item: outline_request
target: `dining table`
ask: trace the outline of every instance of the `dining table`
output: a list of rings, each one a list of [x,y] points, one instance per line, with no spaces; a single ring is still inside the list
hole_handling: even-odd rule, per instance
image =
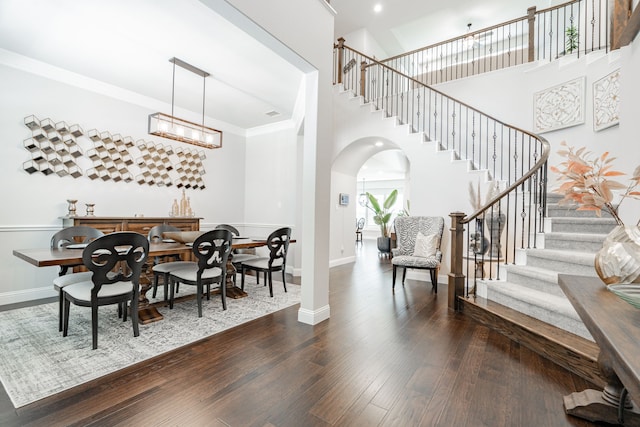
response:
[[[20,249],[13,250],[13,255],[37,267],[64,266],[74,266],[82,263],[82,256],[84,245],[69,245],[72,247],[60,248],[42,248]],[[149,277],[153,276],[151,269],[152,263],[149,263],[149,268],[143,272],[140,281],[140,291],[138,309],[140,323],[145,324],[161,320],[164,318],[157,308],[167,306],[167,302],[163,301],[151,303],[145,294],[151,289],[151,281]],[[180,242],[173,239],[165,239],[162,241],[150,243],[148,257],[150,261],[157,257],[173,255],[181,255],[186,259],[193,250],[189,242]],[[227,263],[227,271],[225,281],[226,293],[228,297],[236,299],[246,297],[247,293],[235,285],[234,277],[237,271],[232,263],[232,252]],[[233,237],[232,249],[246,249],[262,247],[267,244],[267,239],[246,237]],[[192,299],[194,295],[176,298],[176,302],[187,299]]]

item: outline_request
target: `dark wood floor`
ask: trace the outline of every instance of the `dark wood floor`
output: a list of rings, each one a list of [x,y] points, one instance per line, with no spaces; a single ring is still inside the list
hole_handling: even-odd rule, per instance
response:
[[[15,411],[4,390],[0,394],[0,425],[9,426],[354,426],[586,426],[591,424],[564,414],[562,396],[589,387],[588,383],[502,336],[474,323],[468,317],[447,310],[446,284],[439,284],[439,294],[433,294],[430,284],[409,280],[392,295],[390,261],[377,257],[373,243],[365,240],[364,247],[358,250],[357,263],[331,269],[330,293],[331,319],[314,327],[297,322],[297,306],[248,323],[192,345],[22,408]]]

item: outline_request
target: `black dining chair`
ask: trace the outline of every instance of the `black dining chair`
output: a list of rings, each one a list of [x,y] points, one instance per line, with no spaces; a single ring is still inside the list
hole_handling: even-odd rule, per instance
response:
[[[103,231],[87,226],[72,226],[63,229],[55,233],[51,238],[50,247],[53,249],[62,249],[72,245],[86,245],[90,242],[104,235]],[[62,290],[64,287],[74,283],[90,280],[92,273],[89,271],[70,273],[68,269],[84,265],[81,263],[76,264],[60,266],[58,276],[53,281],[54,288],[58,294],[59,304],[59,331],[62,331],[63,315],[63,303]]]
[[[202,298],[206,284],[206,299],[210,300],[211,284],[218,283],[220,291],[223,309],[226,310],[226,268],[228,259],[232,246],[232,232],[222,229],[215,229],[201,235],[194,241],[192,250],[197,262],[191,262],[187,265],[178,266],[170,272],[169,279],[170,294],[169,299],[169,308],[173,309],[175,287],[177,283],[196,286],[196,295],[198,310],[198,317],[202,317]]]
[[[232,251],[231,255],[231,259],[232,265],[236,268],[236,272],[240,270],[241,263],[248,260],[258,258],[258,255],[255,254],[255,249],[247,249],[246,251],[252,251],[250,252],[246,252],[243,250],[237,249]],[[238,237],[240,234],[238,230],[234,227],[230,225],[226,224],[219,224],[215,229],[225,229],[231,232],[234,237]],[[236,278],[234,273],[233,278],[234,286],[236,282]]]
[[[261,257],[249,260],[241,263],[241,289],[244,290],[245,276],[246,271],[251,270],[256,271],[257,277],[261,272],[264,274],[265,284],[268,284],[271,298],[273,295],[272,272],[282,271],[284,291],[287,293],[285,276],[286,264],[286,259],[290,240],[291,228],[285,227],[272,232],[268,237],[266,246],[269,248],[269,257]]]
[[[66,337],[68,333],[70,310],[70,304],[91,308],[92,342],[92,348],[97,350],[98,340],[98,307],[106,305],[118,304],[119,309],[124,306],[123,315],[123,321],[127,320],[126,304],[130,301],[131,309],[131,318],[134,336],[139,336],[138,317],[138,303],[141,272],[147,261],[149,250],[149,241],[145,236],[134,232],[115,232],[103,236],[90,243],[83,251],[82,257],[84,266],[93,273],[90,280],[72,284],[63,288],[64,309],[63,314],[63,336]]]
[[[190,263],[189,261],[182,261],[179,254],[178,254],[161,257],[154,257],[153,262],[152,270],[154,278],[153,280],[152,297],[155,298],[157,293],[157,289],[160,277],[163,277],[164,301],[167,301],[168,295],[169,274],[171,270]],[[151,228],[148,233],[148,239],[150,243],[156,243],[164,240],[163,235],[164,232],[180,232],[181,230],[177,227],[165,224],[161,224]]]

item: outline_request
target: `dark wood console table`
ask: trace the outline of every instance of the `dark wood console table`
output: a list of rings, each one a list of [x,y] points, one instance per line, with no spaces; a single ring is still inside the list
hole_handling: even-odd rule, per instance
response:
[[[619,412],[621,397],[626,394],[624,401],[623,421],[625,426],[640,426],[640,410],[636,403],[640,401],[640,311],[608,290],[599,278],[560,274],[558,278],[559,285],[569,299],[592,336],[600,348],[598,363],[608,383],[603,391],[590,389],[569,395],[564,397],[565,412],[595,422],[620,423]]]

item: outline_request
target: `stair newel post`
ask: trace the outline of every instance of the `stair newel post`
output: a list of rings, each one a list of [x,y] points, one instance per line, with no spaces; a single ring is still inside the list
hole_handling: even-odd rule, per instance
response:
[[[528,62],[533,62],[535,59],[535,27],[536,11],[536,7],[532,6],[527,9],[528,32]]]
[[[360,67],[361,67],[360,78],[360,94],[363,98],[365,103],[369,101],[368,100],[366,94],[366,77],[367,63],[364,61],[362,61]]]
[[[450,241],[451,245],[450,272],[448,276],[448,308],[457,311],[461,308],[458,301],[458,297],[464,295],[464,285],[465,277],[463,273],[463,263],[464,225],[462,221],[465,215],[461,212],[454,212],[449,215],[451,219],[451,237]]]
[[[337,41],[338,41],[338,46],[337,44],[338,52],[338,70],[337,83],[340,84],[342,83],[342,79],[344,60],[344,44],[345,40],[343,37],[339,37]]]

